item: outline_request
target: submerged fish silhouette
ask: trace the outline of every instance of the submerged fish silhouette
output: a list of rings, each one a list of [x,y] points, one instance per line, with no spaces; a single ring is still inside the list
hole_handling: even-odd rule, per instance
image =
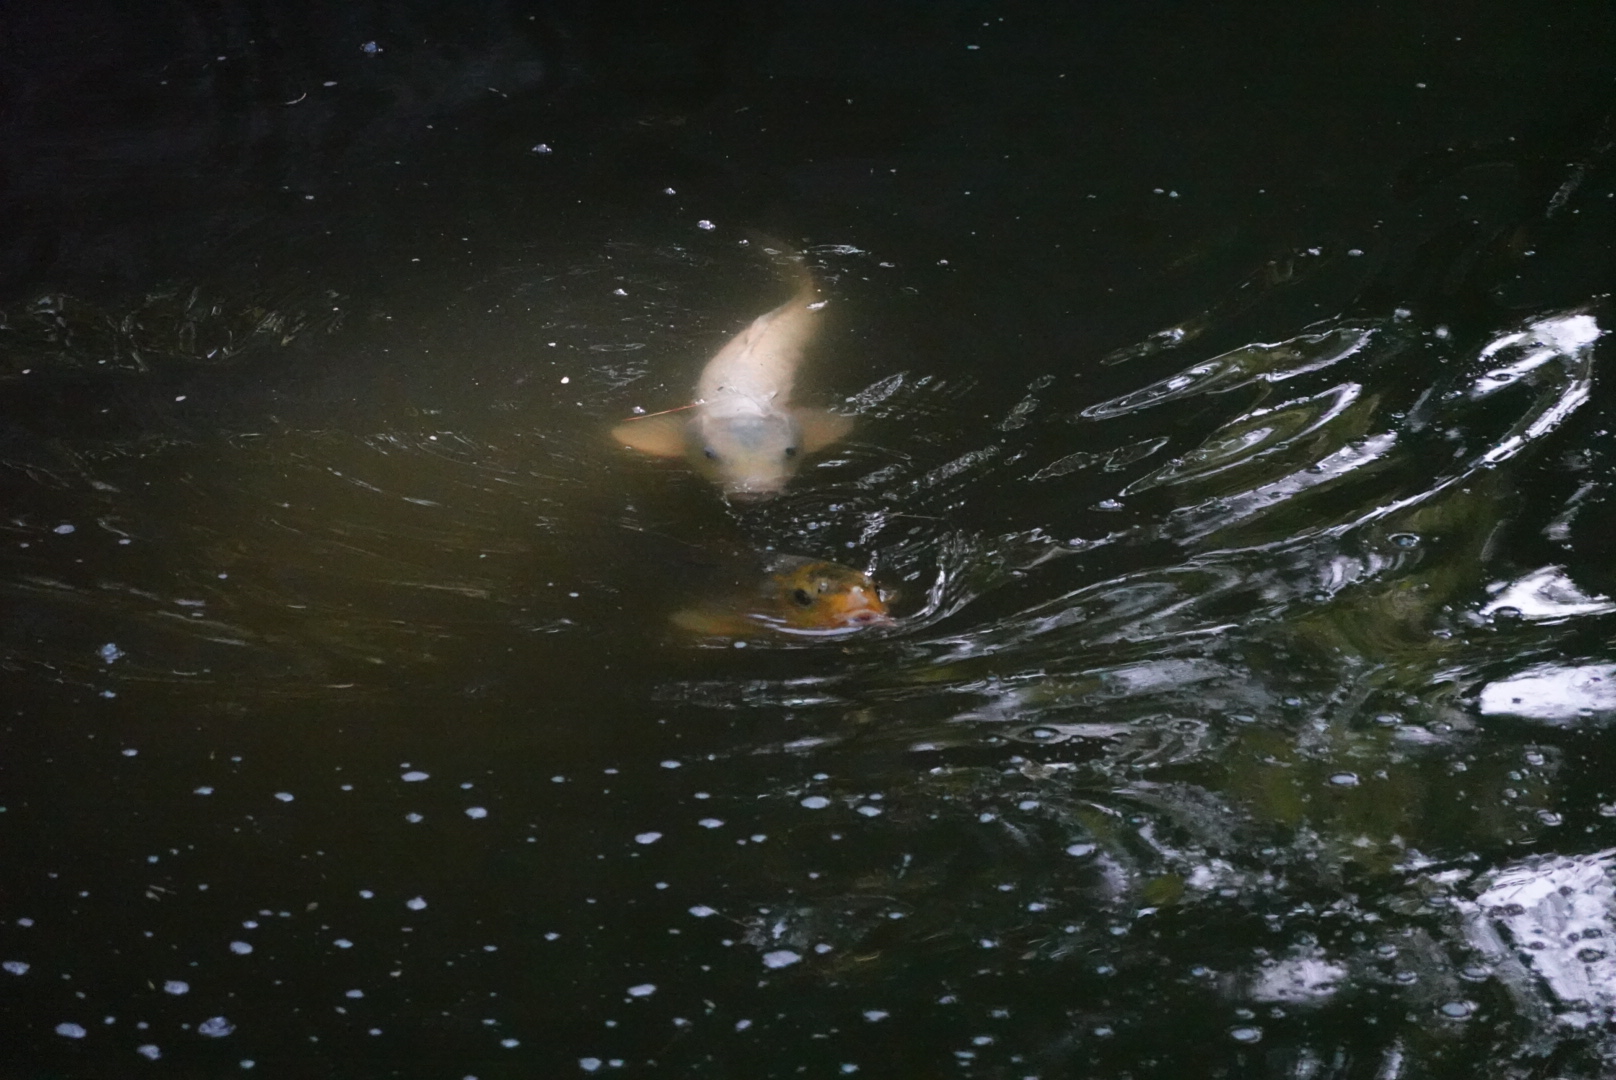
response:
[[[850,417],[790,404],[796,373],[820,320],[816,286],[800,255],[779,244],[798,290],[791,300],[758,317],[714,355],[698,377],[693,406],[619,423],[610,434],[621,445],[661,457],[686,457],[697,470],[721,487],[727,497],[742,500],[766,498],[782,492],[804,457],[844,437],[853,427]]]
[[[682,629],[707,637],[736,637],[767,633],[810,636],[831,636],[894,623],[877,586],[865,573],[840,564],[793,555],[780,555],[771,559],[755,588],[677,612],[671,620]]]

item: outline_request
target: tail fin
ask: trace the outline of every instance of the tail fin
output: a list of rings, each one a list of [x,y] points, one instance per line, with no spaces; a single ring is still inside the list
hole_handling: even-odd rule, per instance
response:
[[[767,255],[785,280],[795,287],[797,301],[812,302],[818,298],[818,286],[802,253],[788,243],[762,232],[752,231],[747,234],[751,242]]]

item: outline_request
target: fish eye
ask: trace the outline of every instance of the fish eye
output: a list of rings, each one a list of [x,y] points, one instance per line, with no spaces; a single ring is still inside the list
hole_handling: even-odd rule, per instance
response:
[[[704,447],[703,452],[706,458],[710,460],[718,460],[718,455],[716,451],[710,447]]]
[[[796,456],[798,449],[796,446],[787,446],[784,451],[785,456],[789,458]]]
[[[805,589],[799,588],[793,591],[792,598],[797,604],[804,607],[811,606],[813,602],[813,598]]]

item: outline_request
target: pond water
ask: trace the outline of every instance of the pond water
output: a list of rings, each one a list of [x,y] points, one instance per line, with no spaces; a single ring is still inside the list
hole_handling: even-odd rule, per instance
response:
[[[0,1070],[17,1077],[957,1076],[1597,1077],[1616,1069],[1616,679],[1611,356],[1616,14],[1576,3],[1549,17],[1490,3],[1460,13],[952,4],[734,6],[713,1],[679,12],[619,4],[501,5],[450,23],[428,8],[177,11],[135,26],[104,10],[18,18],[6,64],[9,240],[0,272],[0,845]],[[606,436],[627,417],[682,406],[706,357],[789,292],[756,229],[800,247],[826,303],[798,396],[854,417],[851,435],[809,459],[780,498],[732,503],[682,462],[640,458]],[[870,574],[894,618],[829,636],[681,627],[680,613],[736,595],[781,556],[836,562]]]

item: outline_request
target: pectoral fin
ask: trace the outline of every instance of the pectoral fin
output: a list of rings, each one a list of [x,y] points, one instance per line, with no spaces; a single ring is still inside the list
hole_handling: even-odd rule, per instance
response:
[[[620,444],[645,453],[662,457],[680,457],[685,453],[687,420],[681,416],[663,415],[627,421],[615,426],[610,433],[613,440]]]
[[[801,447],[805,453],[813,453],[841,439],[850,433],[854,425],[851,417],[819,409],[796,409],[795,415],[801,434]]]

